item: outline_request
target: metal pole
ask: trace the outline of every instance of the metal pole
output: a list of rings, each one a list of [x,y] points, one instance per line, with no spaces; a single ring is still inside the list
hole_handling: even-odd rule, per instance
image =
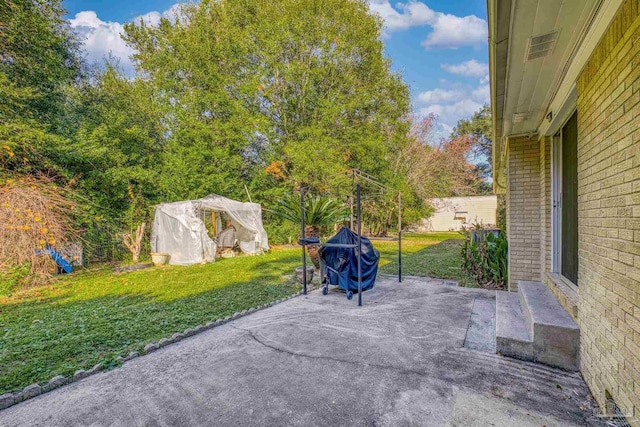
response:
[[[301,214],[301,238],[303,242],[302,249],[302,255],[303,277],[303,294],[306,295],[307,293],[307,283],[306,260],[306,252],[305,254],[306,246],[304,241],[305,237],[305,220],[304,197],[304,189],[302,186],[300,190]]]
[[[402,205],[401,194],[399,191],[398,200],[398,278],[400,284],[402,281]]]
[[[350,205],[350,228],[353,232],[354,226],[354,204],[353,195],[352,193],[349,197]]]
[[[358,238],[358,261],[357,265],[358,269],[358,306],[362,306],[362,282],[361,259],[362,242],[361,237],[361,205],[360,186],[359,182],[356,187],[357,197],[357,216]]]

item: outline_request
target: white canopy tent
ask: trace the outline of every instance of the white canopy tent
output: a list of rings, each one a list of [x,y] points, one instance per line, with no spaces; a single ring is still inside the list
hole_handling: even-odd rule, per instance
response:
[[[164,203],[157,205],[152,230],[151,246],[153,252],[166,253],[170,255],[169,264],[178,265],[187,265],[214,261],[217,247],[216,241],[210,237],[204,219],[213,212],[226,214],[235,229],[235,234],[238,245],[242,252],[249,254],[258,254],[269,249],[267,234],[263,227],[261,206],[259,204],[235,201],[224,197],[212,194],[202,199],[169,203]],[[216,215],[217,231],[222,229],[220,215]]]

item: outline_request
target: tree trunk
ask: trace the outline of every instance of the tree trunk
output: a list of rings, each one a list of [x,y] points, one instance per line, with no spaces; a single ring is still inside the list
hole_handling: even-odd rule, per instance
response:
[[[144,230],[146,225],[143,221],[143,223],[137,227],[135,235],[128,233],[123,235],[123,244],[129,249],[132,254],[132,259],[133,263],[137,263],[139,261],[139,257],[141,249],[141,243],[144,236]]]
[[[320,267],[320,260],[319,251],[320,245],[307,245],[306,248],[309,256],[314,266],[316,271],[319,271]],[[314,225],[309,225],[305,227],[305,237],[309,238],[310,237],[319,237],[319,228]]]

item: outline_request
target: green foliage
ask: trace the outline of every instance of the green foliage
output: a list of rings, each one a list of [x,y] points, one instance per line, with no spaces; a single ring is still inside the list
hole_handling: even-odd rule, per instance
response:
[[[505,288],[508,283],[508,244],[505,232],[499,232],[497,236],[492,232],[477,226],[473,230],[465,231],[465,239],[462,249],[462,267],[471,274],[478,285],[484,287]]]
[[[161,175],[165,144],[163,135],[164,129],[161,123],[162,115],[159,105],[155,102],[151,87],[142,79],[126,80],[112,65],[108,67],[94,76],[96,83],[78,87],[74,95],[73,109],[78,118],[75,143],[66,149],[65,156],[68,160],[67,169],[74,175],[83,177],[79,184],[91,196],[92,202],[99,207],[97,215],[119,218],[131,225],[149,219],[149,205],[162,200],[161,193],[163,184]]]
[[[305,200],[304,209],[305,225],[318,227],[322,232],[326,232],[329,227],[337,223],[349,220],[349,214],[344,204],[332,198],[325,196],[312,196],[306,195]],[[294,224],[300,225],[302,220],[302,211],[299,197],[293,196],[289,196],[279,201],[270,211],[274,215],[284,219]]]
[[[0,52],[13,60],[0,63],[0,174],[47,175],[63,186],[77,188],[80,224],[91,247],[112,246],[113,230],[123,231],[150,220],[156,203],[204,197],[212,192],[243,201],[245,184],[255,201],[270,207],[303,184],[314,194],[331,194],[342,200],[350,193],[354,182],[346,172],[357,167],[386,185],[386,193],[375,196],[365,187],[364,219],[371,232],[383,234],[396,227],[398,192],[402,192],[405,224],[418,220],[429,211],[427,199],[450,191],[458,180],[436,169],[447,162],[436,160],[420,142],[412,146],[409,89],[384,55],[381,19],[370,11],[366,0],[205,0],[182,5],[175,19],[162,18],[158,26],[134,22],[125,25],[125,40],[136,53],[133,58],[137,73],[133,78],[123,75],[112,60],[88,70],[78,56],[79,43],[65,20],[60,0],[11,0],[0,5]],[[276,242],[289,242],[293,229],[277,220],[273,225],[265,221]],[[412,167],[417,159],[423,168]]]
[[[267,213],[263,219],[265,231],[267,232],[270,246],[277,245],[295,244],[300,234],[300,225],[283,219],[267,212]]]
[[[357,0],[326,0],[310,2],[305,0],[223,0],[184,5],[175,23],[164,19],[157,28],[136,22],[126,25],[126,40],[138,52],[134,57],[138,69],[145,76],[164,112],[163,122],[167,128],[162,171],[163,195],[170,200],[204,196],[211,191],[237,198],[242,194],[242,183],[247,183],[256,199],[273,201],[269,188],[275,186],[293,189],[303,182],[319,193],[334,192],[349,181],[344,172],[355,166],[386,180],[393,176],[388,158],[403,142],[407,127],[404,117],[409,111],[409,93],[399,74],[391,73],[389,61],[384,58],[380,20],[370,13],[365,2]],[[263,173],[272,162],[280,162],[283,170],[274,175]]]
[[[21,87],[10,81],[8,77],[4,72],[0,71],[0,130],[0,169],[4,172],[3,175],[10,173],[23,174],[33,174],[42,173],[53,177],[63,175],[63,170],[57,163],[58,157],[55,151],[66,142],[62,138],[46,130],[44,125],[34,118],[29,104],[38,97],[34,89],[29,87]]]
[[[492,151],[493,129],[492,124],[491,109],[489,105],[485,104],[481,109],[474,113],[471,118],[460,120],[452,132],[453,137],[463,136],[465,135],[471,137],[474,142],[474,153],[479,160],[478,167],[483,175],[488,178],[491,174],[492,162]]]
[[[61,0],[6,0],[0,3],[0,55],[11,60],[0,60],[0,74],[4,74],[16,88],[30,88],[35,96],[27,98],[23,106],[27,111],[29,116],[37,120],[48,130],[59,128],[63,122],[61,112],[64,101],[65,86],[73,82],[79,76],[81,69],[78,40],[71,30],[65,16],[66,12],[61,4]]]

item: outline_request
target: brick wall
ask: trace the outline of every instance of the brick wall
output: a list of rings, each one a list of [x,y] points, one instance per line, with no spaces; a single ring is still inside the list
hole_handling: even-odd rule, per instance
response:
[[[530,138],[522,137],[508,139],[508,164],[506,200],[507,206],[507,232],[509,243],[509,290],[517,292],[517,281],[522,280],[541,280],[540,236],[541,232],[540,213],[540,150],[539,141],[535,135]]]
[[[579,322],[581,329],[581,367],[583,375],[599,404],[604,408],[606,392],[610,394],[624,412],[635,417],[634,425],[640,425],[640,48],[640,1],[626,0],[578,79],[578,165],[579,283]]]

